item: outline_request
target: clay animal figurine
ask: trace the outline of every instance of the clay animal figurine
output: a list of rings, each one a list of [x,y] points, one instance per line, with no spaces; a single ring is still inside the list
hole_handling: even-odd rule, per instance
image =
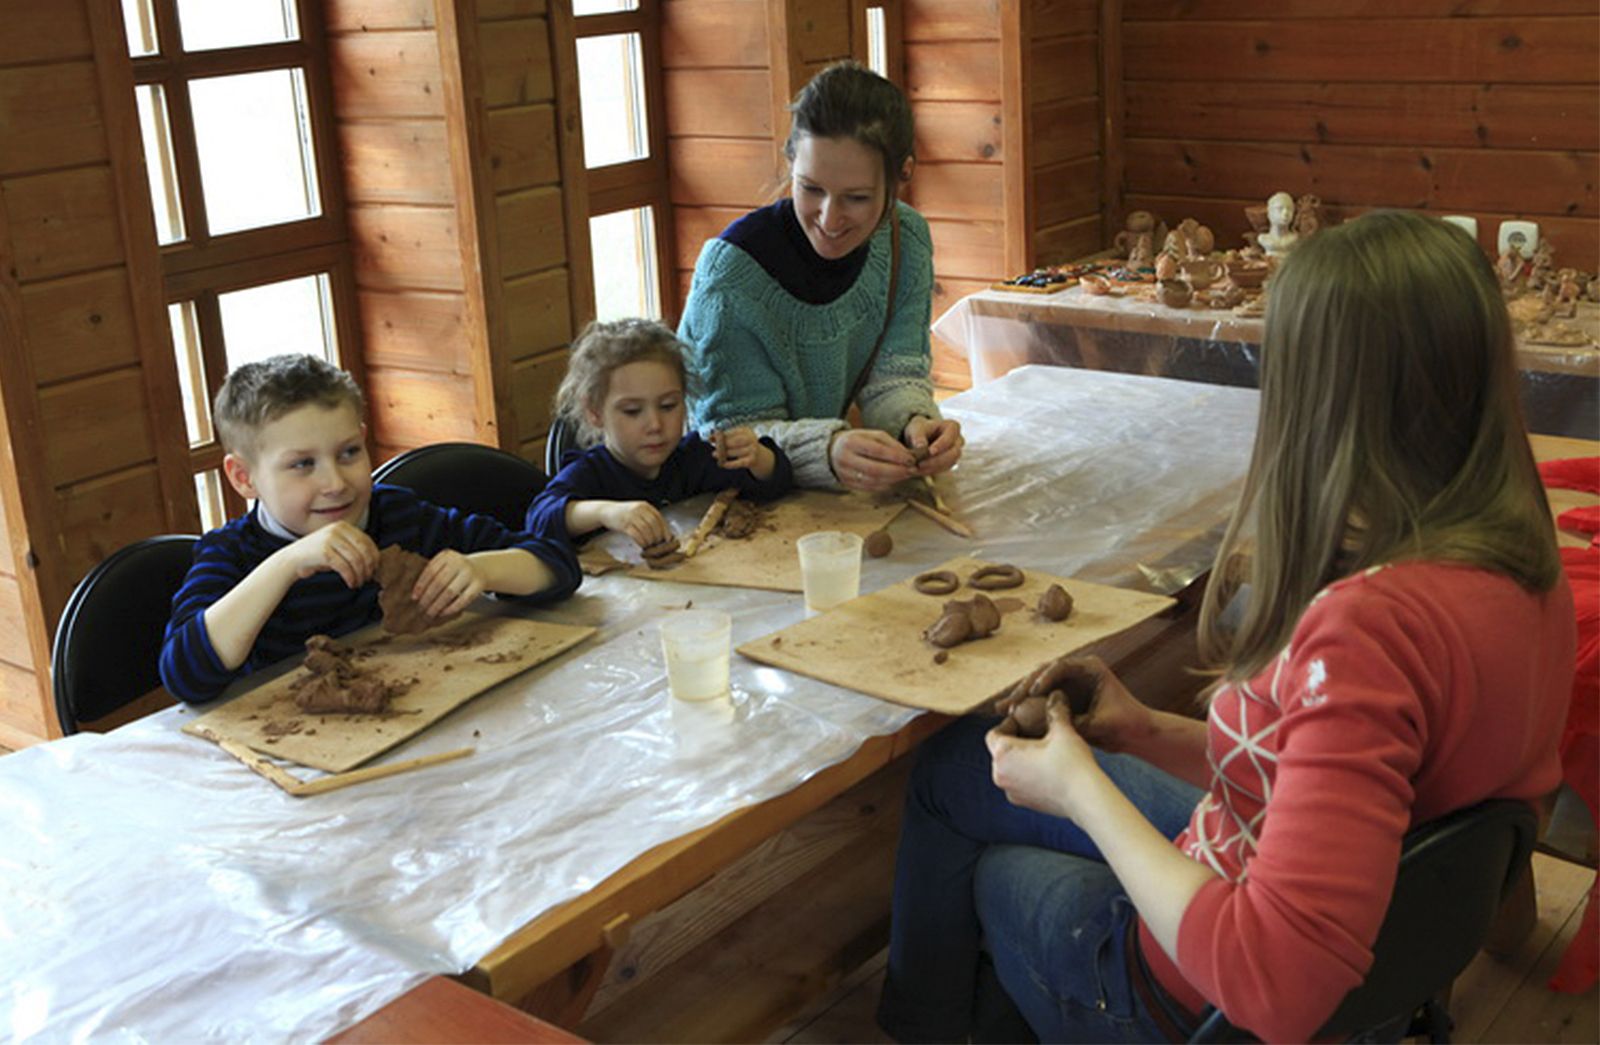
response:
[[[1180,280],[1169,279],[1160,281],[1158,288],[1158,297],[1162,304],[1168,307],[1178,309],[1187,307],[1193,296],[1192,288],[1186,283]]]
[[[1292,226],[1295,214],[1295,201],[1287,192],[1279,192],[1270,197],[1267,203],[1268,230],[1257,237],[1257,242],[1268,255],[1286,255],[1300,238]]]

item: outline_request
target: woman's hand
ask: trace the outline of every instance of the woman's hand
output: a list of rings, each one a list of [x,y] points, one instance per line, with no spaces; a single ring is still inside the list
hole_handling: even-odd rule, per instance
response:
[[[671,530],[664,518],[656,507],[645,501],[618,501],[607,503],[601,512],[601,523],[608,530],[625,533],[641,548],[663,541],[672,536]]]
[[[915,459],[910,449],[895,440],[888,434],[876,429],[843,429],[833,436],[829,449],[830,461],[834,474],[841,484],[848,489],[870,492],[885,490],[917,474]]]
[[[932,475],[948,470],[958,462],[964,445],[959,422],[948,419],[933,419],[917,415],[907,423],[903,432],[903,441],[917,459],[917,475]]]
[[[1062,818],[1078,819],[1075,800],[1091,790],[1084,786],[1090,775],[1102,773],[1089,746],[1073,727],[1070,715],[1063,700],[1053,700],[1048,707],[1048,731],[1042,739],[1026,739],[1015,734],[1013,720],[1007,719],[987,734],[986,743],[992,756],[992,779],[1013,804]]]

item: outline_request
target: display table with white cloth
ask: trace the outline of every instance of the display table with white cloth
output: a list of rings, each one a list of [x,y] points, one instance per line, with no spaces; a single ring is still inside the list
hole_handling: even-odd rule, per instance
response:
[[[784,792],[911,721],[918,712],[734,657],[731,707],[722,722],[690,721],[668,696],[656,629],[665,614],[688,603],[732,612],[735,646],[801,619],[800,595],[647,581],[614,574],[586,581],[578,596],[535,617],[598,627],[599,635],[559,658],[501,684],[382,758],[382,763],[471,745],[471,757],[309,798],[291,798],[209,743],[178,732],[194,713],[173,707],[105,735],[81,734],[0,758],[0,962],[9,986],[0,996],[0,1032],[21,1040],[312,1040],[346,1027],[434,974],[465,971],[545,910],[586,892],[647,850]],[[1176,592],[1206,570],[1248,459],[1258,396],[1252,390],[1060,368],[1024,367],[946,403],[969,441],[960,467],[939,482],[948,502],[979,536],[969,543],[908,512],[893,525],[895,553],[863,564],[862,591],[872,591],[960,553],[1113,584]],[[695,524],[699,503],[668,512],[680,533]]]

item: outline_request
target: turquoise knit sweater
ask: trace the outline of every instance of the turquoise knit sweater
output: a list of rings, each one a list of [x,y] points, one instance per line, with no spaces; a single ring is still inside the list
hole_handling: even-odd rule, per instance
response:
[[[747,425],[776,442],[792,460],[797,484],[813,487],[837,486],[827,455],[832,434],[844,427],[845,399],[883,329],[888,293],[892,233],[886,224],[872,236],[866,263],[854,284],[833,302],[818,306],[797,300],[741,249],[719,238],[706,242],[699,257],[678,335],[691,348],[691,363],[698,385],[691,422],[700,430]],[[929,333],[933,274],[931,241],[926,220],[904,203],[898,203],[901,232],[900,274],[893,315],[871,375],[858,398],[865,426],[884,430],[898,439],[912,416],[939,417],[932,395]]]

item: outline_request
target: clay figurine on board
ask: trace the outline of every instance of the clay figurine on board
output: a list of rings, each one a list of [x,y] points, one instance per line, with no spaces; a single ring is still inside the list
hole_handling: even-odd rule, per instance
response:
[[[1279,192],[1270,197],[1267,203],[1267,218],[1270,228],[1257,237],[1258,245],[1269,255],[1285,255],[1292,249],[1300,237],[1292,226],[1295,216],[1295,200],[1286,192]]]

